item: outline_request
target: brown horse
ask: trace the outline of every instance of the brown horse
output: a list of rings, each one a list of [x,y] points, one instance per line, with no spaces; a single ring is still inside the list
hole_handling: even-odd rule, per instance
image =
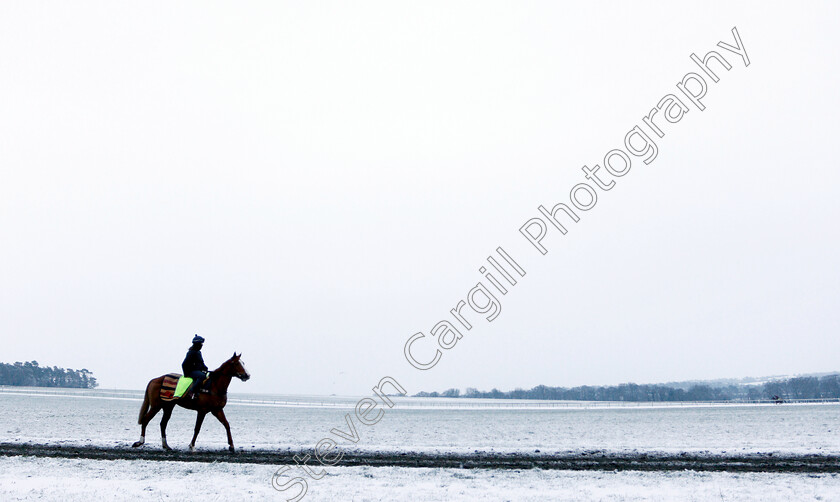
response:
[[[166,441],[166,427],[172,412],[176,404],[188,409],[194,410],[198,413],[193,437],[189,447],[191,451],[195,451],[195,443],[205,416],[209,412],[219,420],[226,429],[230,452],[235,452],[230,427],[223,410],[227,400],[227,390],[233,376],[246,382],[250,377],[239,356],[234,352],[233,357],[226,361],[216,370],[212,372],[209,393],[199,393],[196,399],[191,401],[181,398],[171,401],[163,401],[160,395],[164,376],[151,380],[147,386],[144,401],[140,411],[138,423],[142,426],[140,440],[134,443],[133,447],[142,446],[145,442],[146,427],[153,417],[162,409],[164,413],[160,424],[163,449],[171,450]]]

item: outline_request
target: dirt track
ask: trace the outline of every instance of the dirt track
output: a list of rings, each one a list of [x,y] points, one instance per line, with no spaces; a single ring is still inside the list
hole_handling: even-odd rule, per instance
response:
[[[449,454],[370,452],[347,452],[337,466],[352,466],[435,467],[475,469],[516,469],[597,470],[677,471],[682,470],[709,471],[756,472],[840,473],[840,455],[789,455],[769,454],[729,455],[694,454],[649,454],[590,452],[570,454],[490,454],[486,453],[464,454]],[[246,463],[279,465],[294,464],[293,455],[304,455],[308,452],[294,451],[242,450],[234,454],[226,451],[165,451],[150,445],[140,449],[103,447],[0,443],[0,455],[92,459]]]

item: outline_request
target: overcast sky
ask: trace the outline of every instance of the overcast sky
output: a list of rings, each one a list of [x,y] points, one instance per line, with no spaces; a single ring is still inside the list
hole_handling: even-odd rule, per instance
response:
[[[411,392],[459,387],[500,388],[653,382],[840,370],[840,210],[838,162],[838,4],[705,2],[690,9],[670,3],[552,2],[178,3],[5,2],[0,7],[0,359],[91,369],[105,388],[143,388],[150,378],[179,369],[194,332],[206,337],[205,359],[212,368],[240,350],[253,378],[232,391],[364,395],[384,375],[394,376]],[[658,141],[659,155],[651,165],[636,162],[564,236],[550,227],[544,257],[518,233],[539,207],[568,201],[570,187],[585,180],[581,168],[601,161],[687,72],[700,71],[688,56],[717,49],[733,66],[709,86],[702,112],[694,107]],[[477,269],[501,245],[527,272],[500,300],[503,312],[491,323],[472,316],[474,327],[429,371],[415,370],[402,355],[408,337],[431,330],[483,278]],[[751,65],[715,44],[732,43],[736,25]]]

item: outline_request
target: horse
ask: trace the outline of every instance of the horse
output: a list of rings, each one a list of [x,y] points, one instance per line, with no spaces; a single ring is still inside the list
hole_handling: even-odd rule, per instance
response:
[[[147,386],[143,403],[140,412],[138,422],[141,426],[141,435],[140,440],[134,443],[132,447],[141,447],[145,442],[146,427],[159,410],[163,409],[163,416],[160,424],[162,440],[162,445],[165,450],[171,450],[166,441],[166,427],[172,412],[176,404],[188,409],[197,411],[197,416],[193,438],[189,446],[190,451],[195,451],[195,443],[205,416],[208,412],[215,416],[226,429],[230,453],[235,451],[229,424],[223,411],[227,401],[227,390],[234,376],[244,382],[251,378],[240,359],[241,355],[234,352],[233,356],[211,373],[210,393],[198,393],[196,399],[188,401],[182,397],[172,401],[163,401],[160,396],[162,384],[165,376],[158,377],[150,381]],[[197,383],[195,393],[201,384]]]

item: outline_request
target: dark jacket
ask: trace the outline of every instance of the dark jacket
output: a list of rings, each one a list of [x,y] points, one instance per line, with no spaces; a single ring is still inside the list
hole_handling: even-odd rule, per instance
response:
[[[188,351],[182,365],[183,374],[188,376],[191,372],[198,371],[207,371],[208,369],[204,362],[199,348],[193,346]]]

